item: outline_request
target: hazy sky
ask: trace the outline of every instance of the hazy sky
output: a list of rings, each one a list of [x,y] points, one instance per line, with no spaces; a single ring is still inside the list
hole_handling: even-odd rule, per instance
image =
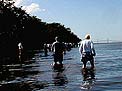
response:
[[[91,33],[92,38],[94,41],[101,40],[107,40],[107,39],[111,40],[115,40],[122,41],[122,4],[122,0],[14,0],[16,1],[15,5],[18,6],[16,7],[23,6],[23,9],[25,9],[27,13],[36,16],[41,19],[43,19],[41,20],[48,23],[48,22],[52,23],[53,22],[60,23],[66,27],[71,29],[72,32],[82,39],[84,38],[85,34],[89,33],[90,35]]]

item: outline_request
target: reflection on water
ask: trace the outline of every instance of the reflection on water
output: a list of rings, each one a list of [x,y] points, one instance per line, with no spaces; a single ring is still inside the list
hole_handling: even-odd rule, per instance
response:
[[[85,68],[87,69],[81,69],[83,77],[83,82],[81,86],[81,89],[91,89],[95,82],[95,70],[90,68]]]
[[[54,67],[54,73],[52,75],[54,84],[56,85],[54,86],[62,86],[68,83],[68,80],[66,76],[64,71],[66,70],[62,67],[60,68],[58,65],[59,68],[56,69],[56,67]],[[55,65],[54,64],[54,66],[55,66]]]
[[[87,69],[82,69],[83,79],[85,81],[91,79],[95,79],[95,70],[90,68],[85,68]]]
[[[36,63],[34,62],[28,62],[30,63],[19,64],[3,65],[0,67],[0,91],[31,91],[35,89],[41,89],[45,87],[46,86],[48,85],[46,84],[41,82],[37,80],[35,76],[33,76],[39,73],[40,73],[38,69],[35,69],[39,66],[34,64]],[[32,76],[34,77],[28,77],[29,75]]]

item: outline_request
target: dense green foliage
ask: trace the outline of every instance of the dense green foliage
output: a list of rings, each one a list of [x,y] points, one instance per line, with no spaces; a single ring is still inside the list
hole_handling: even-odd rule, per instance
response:
[[[78,43],[80,40],[71,30],[70,28],[67,28],[63,25],[59,23],[51,23],[41,22],[43,21],[35,16],[32,16],[28,14],[23,10],[22,11],[21,7],[19,8],[14,6],[12,2],[7,2],[12,0],[5,0],[4,2],[2,1],[4,0],[0,1],[0,57],[7,56],[12,57],[16,55],[17,53],[17,46],[19,42],[22,42],[25,49],[25,50],[34,49],[38,49],[42,48],[43,44],[46,43],[52,43],[54,40],[55,36],[60,36],[63,42],[65,42]]]

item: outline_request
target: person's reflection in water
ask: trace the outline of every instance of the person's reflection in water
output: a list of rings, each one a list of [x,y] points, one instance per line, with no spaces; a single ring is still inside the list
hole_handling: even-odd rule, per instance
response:
[[[95,71],[92,69],[88,68],[84,69],[86,70],[82,69],[83,81],[83,83],[81,87],[84,89],[91,89],[94,83],[95,79]]]
[[[89,68],[87,68],[84,70],[85,69],[82,70],[83,78],[84,81],[90,79],[95,79],[95,71]]]
[[[57,86],[62,86],[68,83],[67,77],[66,76],[64,72],[64,70],[58,70],[57,72],[56,70],[52,76],[53,76],[54,85]]]

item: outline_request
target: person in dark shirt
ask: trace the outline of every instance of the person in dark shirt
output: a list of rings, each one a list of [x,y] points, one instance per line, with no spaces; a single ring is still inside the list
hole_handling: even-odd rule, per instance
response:
[[[46,42],[44,45],[44,55],[47,56],[48,54],[48,48]]]
[[[58,62],[63,65],[62,61],[63,63],[63,57],[65,49],[65,44],[60,41],[59,37],[56,37],[55,40],[57,41],[53,42],[52,47],[52,49],[54,57],[54,63],[57,64],[57,62]]]

